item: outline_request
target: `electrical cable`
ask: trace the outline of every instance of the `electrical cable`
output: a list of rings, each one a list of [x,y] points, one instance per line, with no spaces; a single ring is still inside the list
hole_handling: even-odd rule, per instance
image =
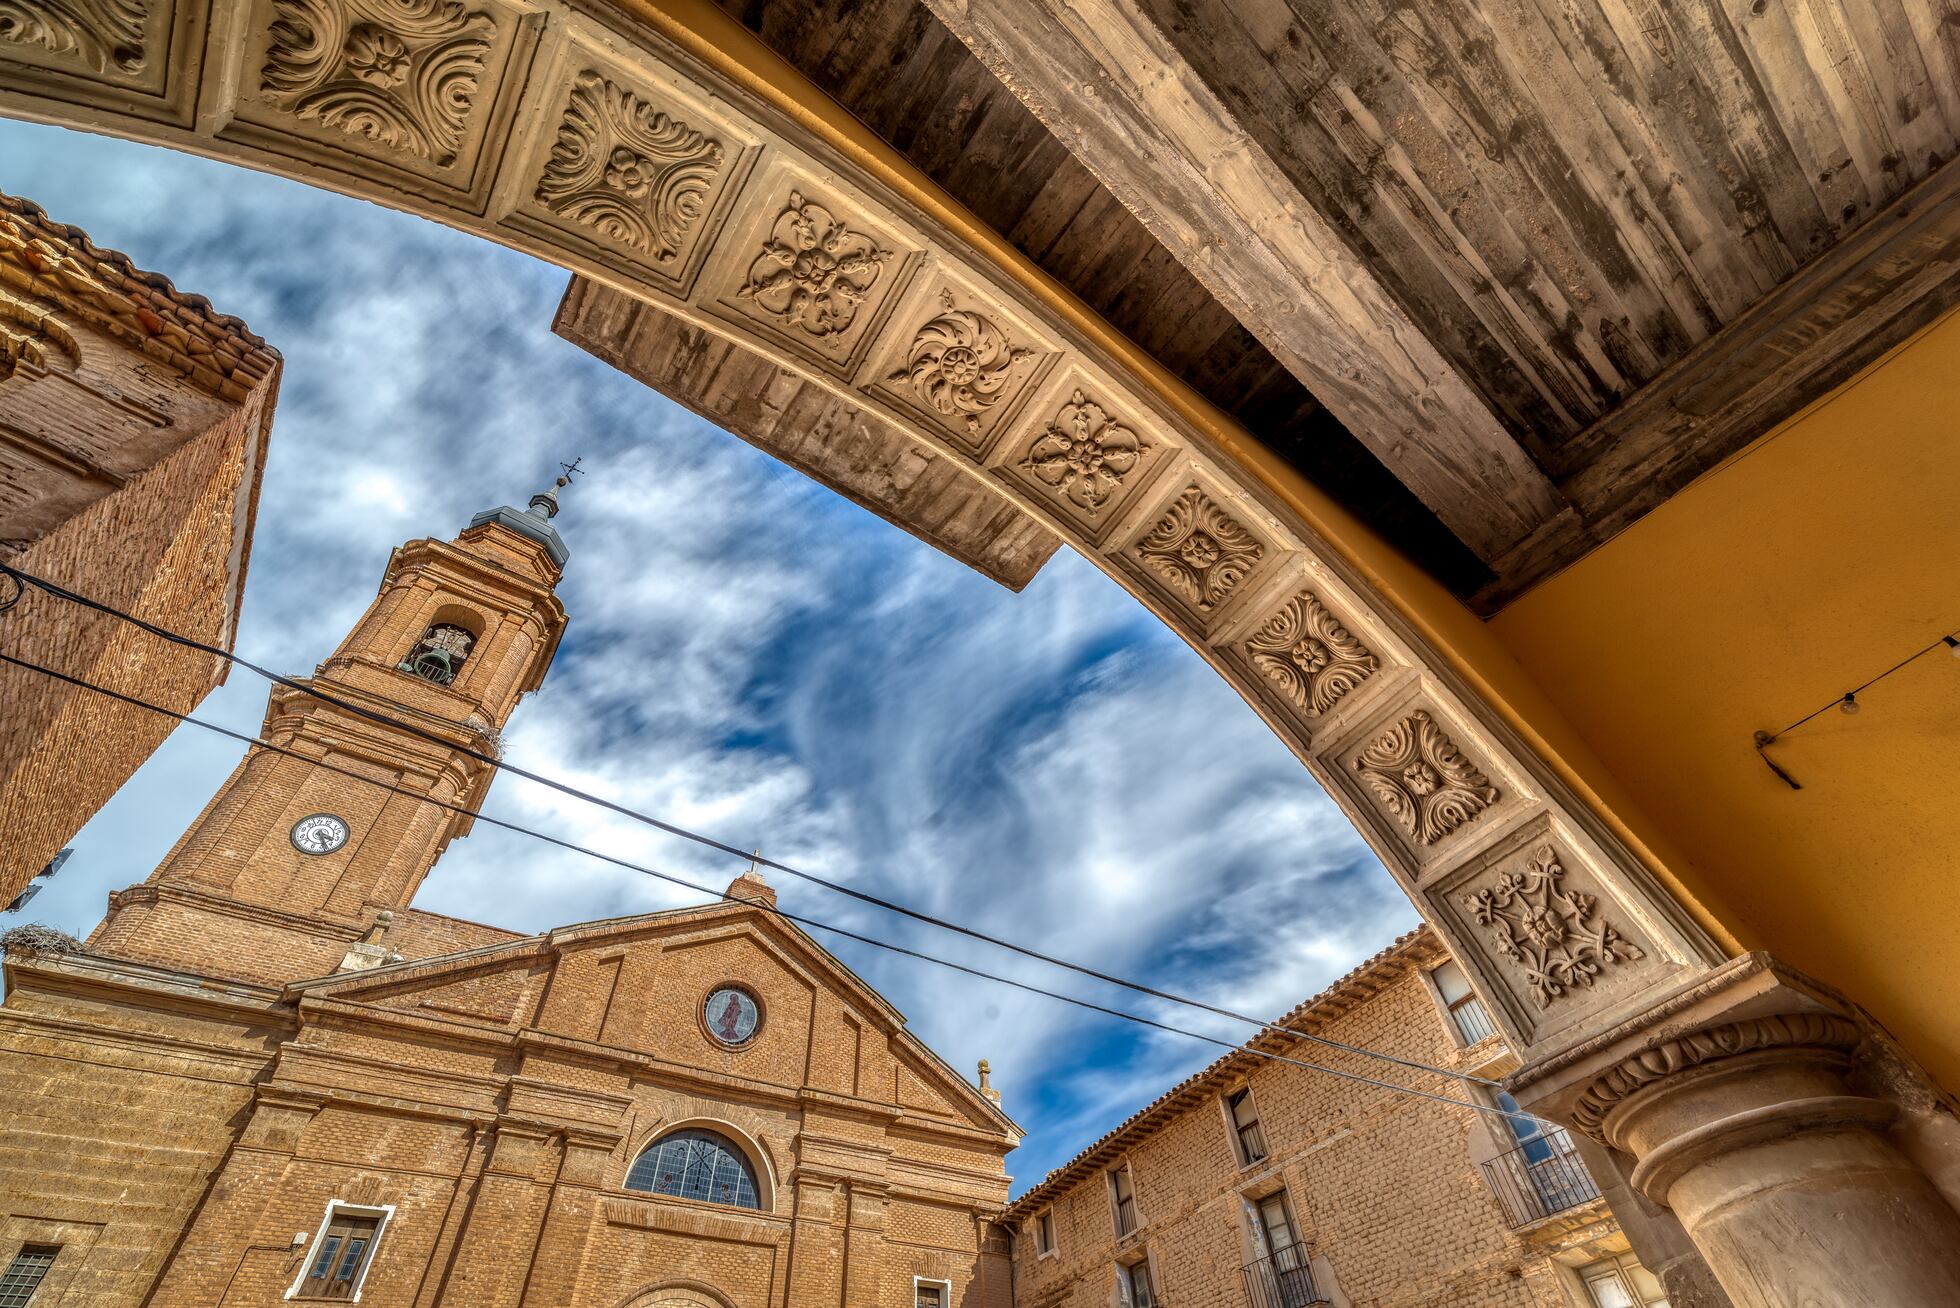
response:
[[[361,717],[461,753],[484,764],[618,814],[662,832],[760,865],[899,915],[1128,990],[1318,1044],[1474,1084],[1497,1087],[1495,1080],[1438,1068],[1282,1026],[1272,1022],[1127,979],[928,914],[722,842],[448,740],[425,729],[271,671],[223,649],[170,630],[0,562],[0,573],[59,598],[119,619],[160,638],[225,660],[265,679]]]
[[[1220,1038],[976,968],[784,910],[772,904],[736,898],[705,885],[366,775],[188,714],[1,652],[0,661],[278,755],[292,758],[389,792],[727,902],[740,903],[805,928],[809,928],[1118,1019],[1275,1062],[1398,1093],[1552,1130],[1559,1126],[1522,1110],[1512,1111],[1301,1060]],[[1410,1067],[1446,1077],[1461,1075],[1403,1060]],[[1274,1031],[1293,1038],[1311,1039],[1311,1034],[1275,1027]],[[1337,1046],[1350,1052],[1389,1057],[1351,1046]]]

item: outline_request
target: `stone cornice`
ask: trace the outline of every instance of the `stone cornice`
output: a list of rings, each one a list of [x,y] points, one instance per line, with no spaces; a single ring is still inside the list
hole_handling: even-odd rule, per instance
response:
[[[177,970],[85,951],[58,955],[7,955],[6,966],[9,992],[33,979],[46,989],[68,993],[97,995],[126,1001],[129,990],[143,991],[149,998],[146,1005],[249,1021],[255,1025],[295,1026],[295,1019],[273,988]]]

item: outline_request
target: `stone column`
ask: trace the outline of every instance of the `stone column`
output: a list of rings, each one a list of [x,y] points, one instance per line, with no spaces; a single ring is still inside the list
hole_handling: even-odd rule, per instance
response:
[[[1737,1308],[1947,1308],[1960,1303],[1960,1214],[1889,1135],[1898,1110],[1894,1102],[1855,1090],[1852,1083],[1866,1031],[1830,993],[1757,954],[1718,970],[1711,980],[1555,1060],[1519,1071],[1520,1100],[1633,1158],[1632,1185],[1676,1215]]]

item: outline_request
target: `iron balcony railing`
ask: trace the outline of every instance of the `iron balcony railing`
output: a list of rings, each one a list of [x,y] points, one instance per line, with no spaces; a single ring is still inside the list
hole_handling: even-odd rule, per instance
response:
[[[1583,1205],[1600,1197],[1599,1189],[1579,1157],[1569,1135],[1562,1129],[1554,1129],[1480,1165],[1486,1180],[1512,1227],[1519,1228]]]
[[[1318,1293],[1312,1275],[1309,1251],[1304,1244],[1296,1243],[1284,1247],[1272,1254],[1244,1265],[1242,1272],[1250,1308],[1309,1308],[1332,1303]]]

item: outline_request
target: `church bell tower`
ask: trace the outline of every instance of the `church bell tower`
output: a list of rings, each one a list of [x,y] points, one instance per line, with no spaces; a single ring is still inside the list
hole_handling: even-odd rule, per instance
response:
[[[110,913],[89,944],[95,951],[204,974],[275,985],[386,957],[390,932],[437,858],[472,822],[445,804],[473,811],[481,804],[495,770],[471,754],[499,755],[502,729],[520,698],[540,684],[567,623],[555,590],[569,553],[553,524],[562,478],[520,510],[508,505],[480,512],[454,541],[415,540],[394,551],[375,601],[332,655],[299,688],[273,687],[261,737],[291,754],[254,747],[147,881],[111,896]]]

